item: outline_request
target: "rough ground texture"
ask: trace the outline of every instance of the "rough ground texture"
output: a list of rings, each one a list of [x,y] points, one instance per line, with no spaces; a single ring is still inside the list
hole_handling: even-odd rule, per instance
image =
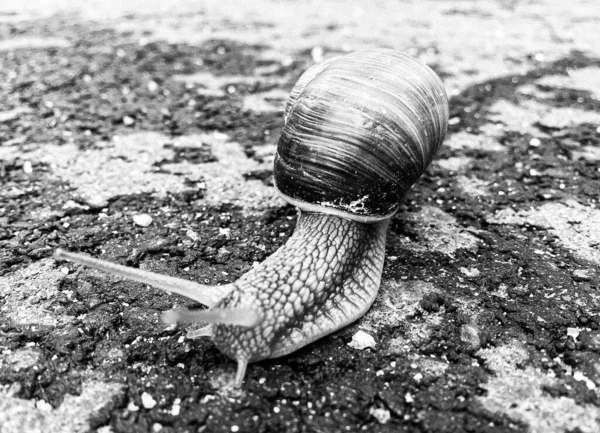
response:
[[[597,1],[342,1],[338,2],[244,1],[37,1],[0,3],[0,432],[255,432],[600,432],[600,117],[600,13]],[[276,197],[270,181],[272,158],[282,122],[282,106],[293,83],[307,67],[328,57],[364,47],[394,47],[429,63],[442,77],[451,98],[451,127],[444,147],[424,177],[413,189],[390,227],[382,287],[373,309],[360,321],[285,358],[250,365],[243,390],[228,389],[235,366],[206,339],[188,340],[184,327],[167,327],[160,322],[160,312],[190,301],[50,258],[58,246],[134,266],[214,284],[230,282],[282,245],[294,229],[296,212]]]

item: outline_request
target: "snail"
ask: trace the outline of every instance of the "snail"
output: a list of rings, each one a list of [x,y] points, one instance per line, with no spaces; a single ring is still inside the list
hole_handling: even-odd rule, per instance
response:
[[[407,55],[387,48],[355,52],[327,60],[308,69],[300,78],[292,90],[284,111],[284,123],[274,162],[274,185],[283,198],[300,210],[296,228],[289,240],[272,255],[231,284],[210,286],[115,264],[80,254],[57,250],[53,257],[68,260],[188,297],[208,307],[203,310],[172,310],[164,315],[167,322],[202,322],[208,325],[187,334],[192,338],[209,335],[220,350],[238,363],[234,386],[242,386],[248,363],[288,354],[355,321],[367,312],[374,301],[379,289],[384,260],[387,227],[403,196],[425,170],[444,139],[448,121],[448,105],[446,93],[439,78],[431,69]]]

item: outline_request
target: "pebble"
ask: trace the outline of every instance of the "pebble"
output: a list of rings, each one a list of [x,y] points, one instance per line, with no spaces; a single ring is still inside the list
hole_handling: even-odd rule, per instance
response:
[[[199,235],[193,230],[189,229],[186,232],[186,236],[195,241],[199,239]]]
[[[319,46],[316,46],[312,48],[311,52],[311,56],[313,60],[313,62],[318,63],[322,62],[324,59],[324,52],[323,48]]]
[[[29,161],[25,161],[23,164],[23,171],[27,174],[31,174],[33,171],[32,163]]]
[[[589,281],[592,279],[591,270],[589,269],[578,269],[574,271],[573,272],[573,278],[577,281]]]
[[[62,209],[66,210],[75,209],[89,210],[89,206],[83,205],[81,205],[76,202],[72,200],[68,200],[63,204]]]
[[[355,334],[353,336],[351,341],[347,345],[357,350],[363,350],[367,348],[371,348],[375,347],[376,343],[374,338],[369,334],[361,330],[360,330]]]
[[[151,92],[154,92],[159,89],[157,88],[159,87],[158,85],[155,81],[151,80],[150,80],[147,85],[148,90]]]
[[[141,396],[142,404],[146,409],[151,409],[156,406],[157,403],[149,393],[145,392],[143,392]]]
[[[385,424],[390,421],[391,417],[390,411],[384,408],[370,408],[369,413],[381,424]]]
[[[480,271],[476,268],[469,268],[461,267],[460,269],[461,273],[462,273],[468,277],[477,277],[480,275]]]
[[[147,227],[151,225],[153,220],[151,216],[147,214],[138,214],[133,216],[133,220],[135,224],[141,227]]]
[[[49,412],[53,409],[51,405],[44,400],[37,400],[35,404],[37,409],[41,411],[42,412]]]
[[[580,328],[570,327],[568,327],[567,330],[567,336],[568,336],[572,337],[575,341],[579,337],[581,330]]]
[[[173,403],[173,405],[171,411],[171,415],[176,416],[178,416],[180,413],[181,408],[180,404],[182,399],[176,398]]]

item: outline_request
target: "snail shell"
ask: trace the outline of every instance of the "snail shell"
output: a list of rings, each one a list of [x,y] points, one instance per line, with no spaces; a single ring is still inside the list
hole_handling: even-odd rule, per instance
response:
[[[428,67],[408,55],[389,49],[356,52],[315,65],[304,73],[292,91],[285,110],[285,122],[275,158],[274,169],[275,186],[286,200],[303,210],[331,214],[363,222],[373,222],[388,218],[396,212],[400,201],[406,192],[425,170],[443,141],[446,133],[449,109],[445,90],[438,76]]]

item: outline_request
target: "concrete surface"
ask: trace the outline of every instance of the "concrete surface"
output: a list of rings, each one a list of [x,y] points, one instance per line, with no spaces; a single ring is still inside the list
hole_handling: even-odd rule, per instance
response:
[[[504,432],[600,432],[600,150],[600,8],[596,1],[305,1],[47,1],[0,3],[0,432],[241,432],[245,431]],[[450,130],[443,149],[391,223],[382,288],[373,308],[361,321],[288,357],[251,365],[243,391],[225,388],[235,368],[208,340],[188,340],[185,328],[165,327],[159,313],[189,301],[50,258],[58,245],[133,266],[216,284],[230,282],[278,248],[294,230],[296,211],[276,196],[270,180],[272,160],[282,122],[282,108],[292,84],[307,67],[328,57],[364,47],[393,47],[420,58],[440,74],[451,98]]]

